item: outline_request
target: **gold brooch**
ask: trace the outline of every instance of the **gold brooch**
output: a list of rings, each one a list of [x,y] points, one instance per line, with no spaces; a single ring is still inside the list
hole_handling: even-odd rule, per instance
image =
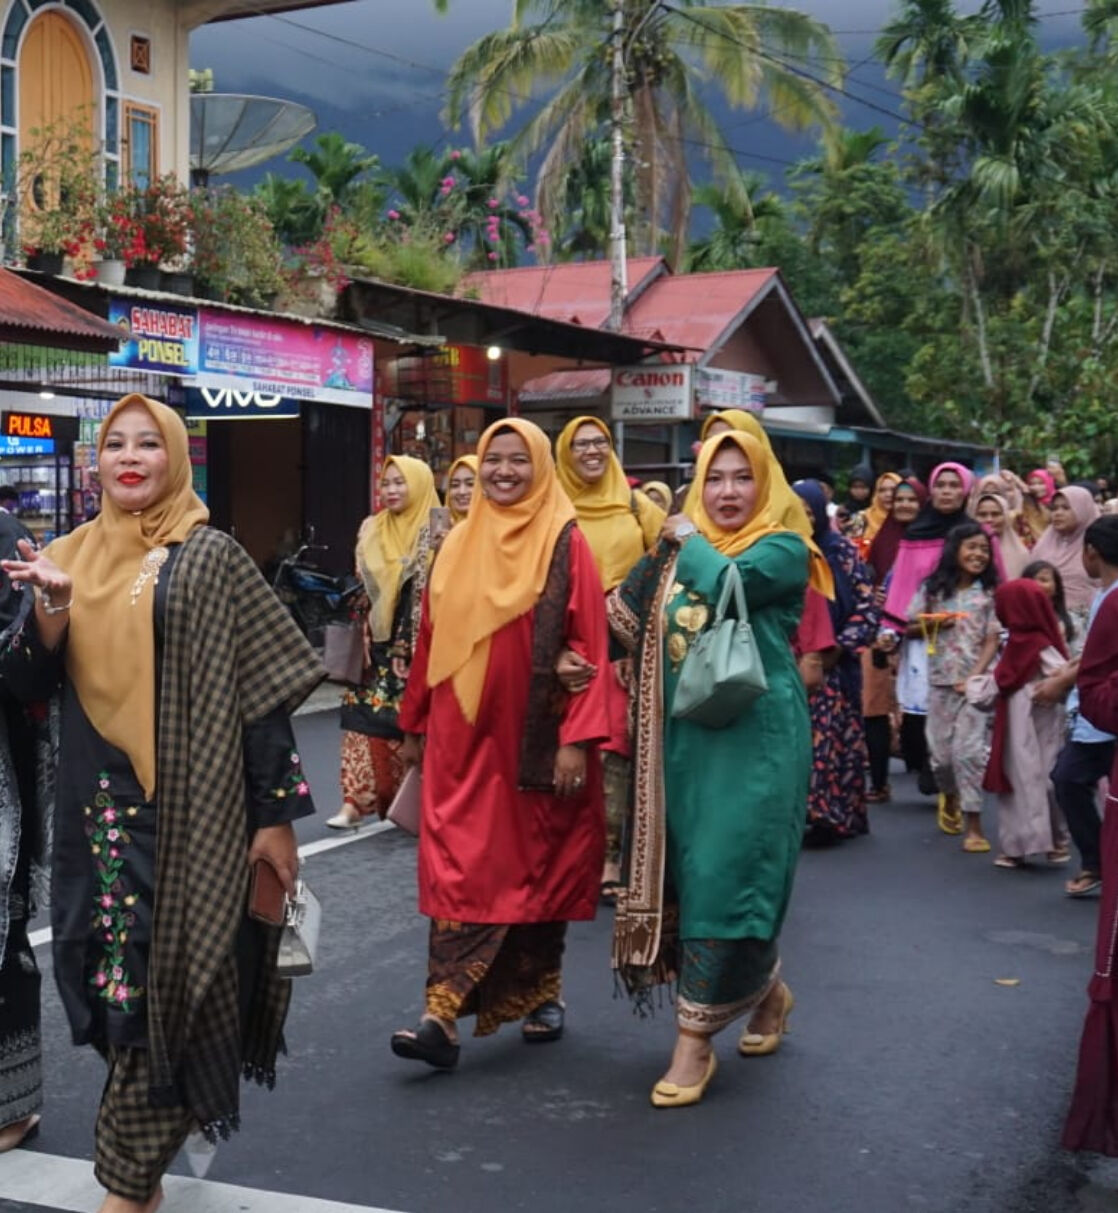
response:
[[[154,587],[158,585],[160,570],[168,558],[169,554],[168,548],[164,546],[158,546],[149,550],[145,555],[141,564],[140,571],[131,589],[130,605],[135,606],[144,589],[150,580]]]

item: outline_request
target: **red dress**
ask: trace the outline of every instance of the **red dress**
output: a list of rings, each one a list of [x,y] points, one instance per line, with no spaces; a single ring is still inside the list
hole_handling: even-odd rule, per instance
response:
[[[604,850],[604,811],[597,745],[609,738],[608,679],[612,679],[602,587],[590,549],[578,529],[571,533],[566,643],[597,666],[597,674],[585,692],[568,697],[559,744],[588,743],[586,784],[581,798],[561,799],[546,793],[520,791],[518,785],[521,740],[530,686],[533,615],[530,611],[492,635],[486,679],[476,722],[471,726],[463,716],[450,680],[428,689],[426,678],[432,630],[426,597],[419,638],[398,720],[404,732],[426,734],[418,874],[420,911],[428,917],[470,923],[526,923],[587,920],[595,916]]]

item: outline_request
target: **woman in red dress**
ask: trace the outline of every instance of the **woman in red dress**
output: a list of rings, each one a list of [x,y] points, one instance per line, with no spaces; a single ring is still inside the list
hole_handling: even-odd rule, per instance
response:
[[[598,745],[608,738],[608,644],[602,587],[589,546],[575,524],[575,511],[559,485],[546,434],[530,422],[513,418],[488,428],[478,445],[480,492],[467,518],[450,532],[432,569],[418,643],[400,713],[406,763],[423,762],[422,821],[419,848],[420,910],[432,919],[425,1013],[416,1029],[393,1034],[394,1053],[449,1070],[459,1058],[457,1019],[475,1014],[477,1036],[494,1032],[502,1023],[523,1018],[526,1041],[558,1040],[564,1026],[559,975],[567,922],[594,917],[604,848],[604,823]],[[595,669],[588,688],[577,696],[564,695],[554,672],[560,654],[567,647],[581,655]]]

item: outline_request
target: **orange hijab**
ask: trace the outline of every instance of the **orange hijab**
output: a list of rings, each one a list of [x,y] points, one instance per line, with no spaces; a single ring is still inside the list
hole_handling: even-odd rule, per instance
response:
[[[156,552],[153,568],[144,560],[152,550],[183,542],[196,527],[206,524],[209,511],[193,491],[187,432],[179,416],[167,406],[135,393],[118,400],[102,423],[98,441],[99,457],[121,411],[135,404],[147,409],[163,438],[168,457],[168,483],[164,497],[137,515],[121,509],[104,492],[100,516],[50,544],[46,555],[73,577],[74,589],[65,658],[68,675],[90,723],[104,739],[126,753],[147,799],[153,799],[156,786],[156,656],[153,609],[160,561]]]
[[[878,477],[875,485],[871,503],[863,513],[864,527],[860,537],[867,545],[873,540],[890,515],[890,511],[884,508],[880,503],[880,495],[884,487],[891,485],[895,486],[901,482],[901,476],[895,472],[887,472]]]
[[[777,488],[774,466],[779,468],[774,455],[766,452],[761,442],[751,434],[735,430],[705,441],[699,454],[693,486],[684,509],[699,531],[716,550],[727,556],[737,556],[767,535],[800,532],[787,526],[778,514],[775,497]],[[737,445],[749,461],[757,488],[754,511],[743,526],[735,531],[728,531],[718,526],[709,516],[702,499],[702,489],[715,456],[725,444]],[[829,599],[835,597],[833,576],[825,558],[811,539],[805,541],[810,557],[810,584]]]
[[[464,717],[471,725],[476,721],[487,671],[491,637],[502,628],[534,608],[544,588],[556,542],[564,526],[576,518],[575,510],[559,484],[548,438],[538,426],[524,419],[512,418],[495,423],[484,432],[478,446],[479,466],[484,467],[487,449],[497,432],[511,430],[524,441],[532,461],[533,481],[525,497],[509,507],[494,503],[478,488],[468,517],[450,531],[434,564],[429,585],[429,606],[432,634],[427,675],[428,686],[435,687],[450,678]]]
[[[474,492],[477,493],[478,460],[476,455],[468,454],[459,457],[452,463],[446,475],[445,502],[450,511],[452,525],[457,525],[468,515],[468,511],[460,512],[455,508],[451,500],[450,483],[458,469],[465,468],[472,472],[475,482]]]

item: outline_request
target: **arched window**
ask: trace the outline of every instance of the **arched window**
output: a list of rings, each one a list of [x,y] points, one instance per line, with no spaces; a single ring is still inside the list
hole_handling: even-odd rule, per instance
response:
[[[0,36],[0,178],[6,193],[12,189],[18,158],[29,131],[86,111],[92,135],[103,151],[107,186],[115,189],[120,173],[120,126],[121,108],[117,62],[109,31],[93,0],[67,0],[63,3],[43,3],[39,0],[10,0]]]

